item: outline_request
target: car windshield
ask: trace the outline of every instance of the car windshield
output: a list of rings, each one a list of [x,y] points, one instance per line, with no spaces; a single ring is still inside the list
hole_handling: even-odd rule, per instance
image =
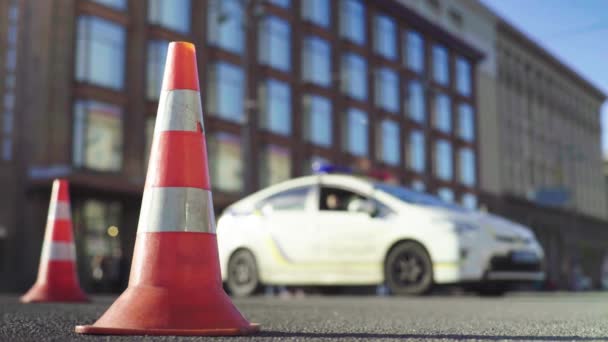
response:
[[[451,210],[464,212],[468,210],[466,208],[446,202],[437,197],[424,193],[398,186],[378,182],[373,185],[377,189],[387,193],[407,203],[426,206],[439,207]]]

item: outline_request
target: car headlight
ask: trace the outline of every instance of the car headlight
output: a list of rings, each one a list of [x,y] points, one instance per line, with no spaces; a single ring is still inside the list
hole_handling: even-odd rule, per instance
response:
[[[471,223],[461,221],[443,220],[441,221],[437,221],[436,223],[443,226],[447,226],[454,232],[460,235],[468,234],[478,232],[480,228],[476,225]]]
[[[453,229],[456,233],[460,234],[464,234],[476,232],[479,230],[479,227],[473,224],[468,223],[464,222],[453,222]]]

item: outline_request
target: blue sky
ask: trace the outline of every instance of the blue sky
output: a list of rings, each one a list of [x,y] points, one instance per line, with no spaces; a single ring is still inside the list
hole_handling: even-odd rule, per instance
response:
[[[527,34],[531,38],[599,88],[608,94],[608,0],[480,0],[512,24]],[[604,103],[602,110],[602,143],[604,155],[608,155],[608,103]]]

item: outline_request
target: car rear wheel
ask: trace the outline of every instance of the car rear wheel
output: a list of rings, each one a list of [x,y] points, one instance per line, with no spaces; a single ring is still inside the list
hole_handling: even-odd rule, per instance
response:
[[[398,295],[421,295],[429,292],[433,284],[432,267],[432,263],[428,254],[424,248],[417,243],[411,242],[404,242],[392,248],[387,257],[385,263],[385,277],[386,283],[391,293]]]
[[[238,297],[243,297],[251,295],[261,288],[261,284],[259,280],[257,265],[253,254],[247,250],[239,250],[232,255],[229,261],[228,268],[227,287],[230,293],[231,294]]]

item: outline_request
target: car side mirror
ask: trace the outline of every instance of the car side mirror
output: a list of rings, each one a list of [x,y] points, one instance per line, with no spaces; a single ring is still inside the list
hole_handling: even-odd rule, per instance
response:
[[[261,207],[259,211],[262,215],[263,216],[270,216],[274,211],[274,209],[272,205],[268,203],[266,203]]]
[[[373,201],[370,200],[356,199],[352,201],[351,201],[348,206],[348,211],[355,212],[359,212],[367,214],[371,216],[373,216],[374,215],[376,211],[376,207]]]

